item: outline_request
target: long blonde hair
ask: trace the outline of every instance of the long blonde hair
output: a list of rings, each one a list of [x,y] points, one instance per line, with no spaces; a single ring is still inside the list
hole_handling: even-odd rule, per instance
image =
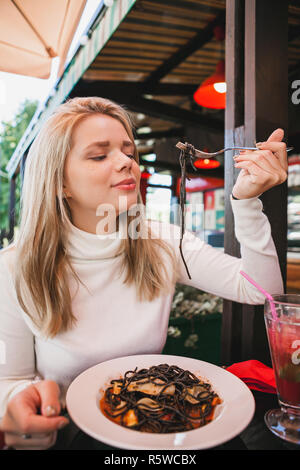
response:
[[[74,126],[83,118],[95,113],[108,115],[120,121],[126,130],[130,139],[134,142],[131,119],[127,111],[117,104],[109,100],[97,97],[72,98],[57,108],[53,115],[49,118],[32,144],[28,155],[25,169],[21,201],[21,215],[19,232],[15,244],[16,254],[14,276],[17,297],[21,306],[34,323],[46,336],[53,337],[58,333],[66,331],[75,325],[76,319],[72,311],[72,301],[69,286],[68,274],[71,273],[77,281],[82,282],[73,268],[66,249],[68,225],[71,220],[71,212],[67,202],[63,195],[63,179],[65,159],[71,147],[71,137]],[[143,215],[141,224],[148,232],[148,237],[133,239],[127,236],[122,242],[121,268],[125,274],[124,283],[128,285],[135,284],[138,301],[146,300],[151,301],[163,293],[170,292],[171,287],[176,282],[177,270],[176,256],[174,250],[164,239],[151,237],[151,229]],[[171,263],[171,270],[166,262],[164,255],[168,257]],[[142,195],[138,194],[138,204],[142,203]],[[127,228],[133,217],[127,216]],[[138,154],[135,146],[135,159],[138,163]]]

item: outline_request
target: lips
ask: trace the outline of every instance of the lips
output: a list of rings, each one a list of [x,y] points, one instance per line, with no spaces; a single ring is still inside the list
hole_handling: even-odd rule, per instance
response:
[[[121,185],[124,185],[135,184],[135,179],[131,178],[127,179],[125,179],[121,181],[114,185],[113,186],[113,187]]]

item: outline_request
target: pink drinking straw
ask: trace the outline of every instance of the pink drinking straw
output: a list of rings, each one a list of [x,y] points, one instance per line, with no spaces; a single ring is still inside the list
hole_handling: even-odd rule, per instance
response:
[[[277,316],[275,308],[274,301],[273,297],[260,286],[244,272],[240,270],[240,274],[244,277],[261,292],[269,300],[271,308],[271,312],[273,317],[273,320],[275,321],[277,320]]]

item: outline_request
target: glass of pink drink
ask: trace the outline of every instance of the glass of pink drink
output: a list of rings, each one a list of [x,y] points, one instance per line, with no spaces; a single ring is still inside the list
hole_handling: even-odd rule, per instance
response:
[[[268,411],[265,416],[265,421],[269,429],[275,434],[283,439],[296,444],[300,444],[300,295],[290,294],[284,295],[273,295],[274,300],[273,304],[276,314],[276,318],[274,318],[274,309],[272,315],[271,305],[269,301],[265,301],[265,321],[273,367],[275,374],[277,392],[280,408]]]

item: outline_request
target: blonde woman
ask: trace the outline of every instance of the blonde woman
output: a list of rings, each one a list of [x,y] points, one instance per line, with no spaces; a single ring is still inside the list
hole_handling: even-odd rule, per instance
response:
[[[24,177],[20,230],[17,240],[0,253],[0,343],[5,346],[5,359],[0,364],[0,429],[4,432],[6,444],[15,449],[53,449],[58,430],[68,424],[68,418],[61,415],[68,386],[75,377],[90,366],[115,357],[145,353],[161,353],[166,339],[170,307],[176,282],[185,283],[234,301],[250,304],[263,304],[265,298],[238,274],[242,268],[268,291],[283,293],[282,278],[269,224],[257,196],[286,179],[287,159],[282,129],[276,130],[259,150],[242,154],[236,159],[236,166],[242,169],[233,190],[236,200],[232,200],[236,234],[241,246],[241,259],[235,258],[214,249],[189,232],[184,234],[183,251],[191,276],[190,280],[179,253],[180,227],[145,220],[139,191],[140,175],[138,157],[129,116],[123,108],[113,102],[97,97],[72,99],[61,105],[45,124],[30,148]]]

